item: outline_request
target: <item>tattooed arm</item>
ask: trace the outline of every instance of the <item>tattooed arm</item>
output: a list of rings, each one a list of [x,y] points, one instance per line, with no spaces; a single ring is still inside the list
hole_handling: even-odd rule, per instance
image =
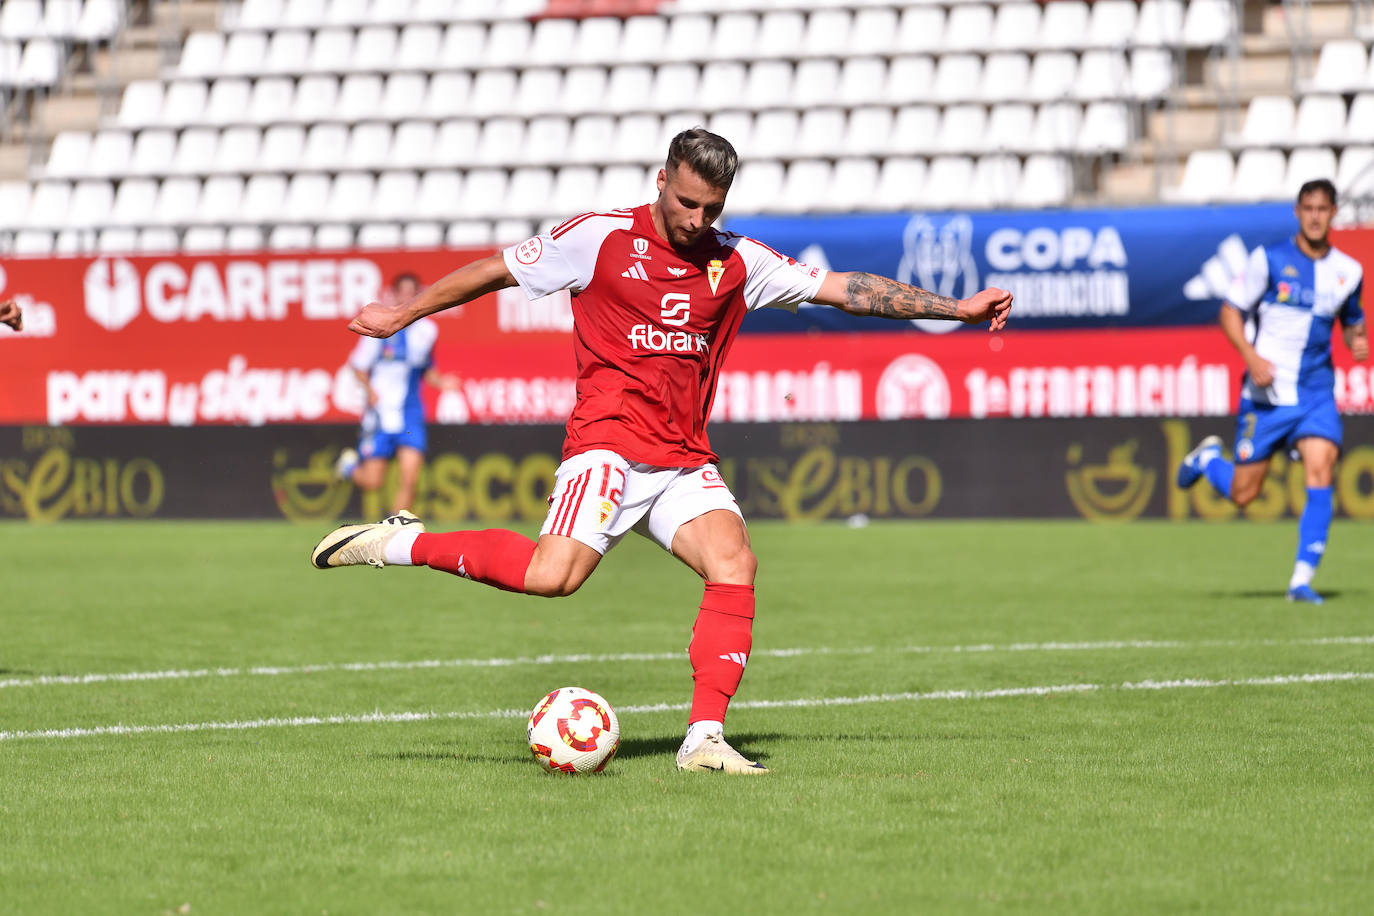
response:
[[[873,274],[860,272],[831,272],[826,276],[814,301],[839,308],[851,314],[898,319],[929,318],[956,320],[972,323],[990,322],[990,330],[999,330],[1005,326],[1012,299],[1010,292],[998,289],[986,289],[968,299],[960,300],[942,296],[926,290]]]

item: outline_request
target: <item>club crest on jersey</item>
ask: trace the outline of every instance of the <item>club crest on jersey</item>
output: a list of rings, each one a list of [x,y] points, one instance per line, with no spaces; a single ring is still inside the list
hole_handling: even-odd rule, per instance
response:
[[[713,259],[708,262],[707,273],[708,279],[713,295],[717,292],[718,285],[723,275],[725,269],[723,263],[720,259]]]
[[[634,253],[631,255],[636,258],[647,259],[653,259],[648,253],[648,240],[644,238],[634,238],[633,243]]]
[[[1283,276],[1294,277],[1298,277],[1298,270],[1292,265],[1286,265],[1281,272]]]

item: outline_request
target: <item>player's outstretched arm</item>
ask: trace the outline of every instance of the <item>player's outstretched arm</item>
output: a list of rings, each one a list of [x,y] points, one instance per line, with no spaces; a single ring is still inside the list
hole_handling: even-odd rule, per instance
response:
[[[0,323],[10,326],[14,331],[22,331],[22,311],[16,302],[12,300],[0,301]]]
[[[502,255],[498,254],[472,262],[446,275],[408,301],[389,306],[376,302],[370,303],[349,323],[349,330],[361,335],[383,338],[388,337],[422,317],[463,304],[482,295],[515,285],[516,281],[509,271]]]
[[[1012,303],[1012,293],[994,288],[985,289],[967,299],[954,299],[877,275],[861,272],[831,272],[826,276],[814,301],[839,308],[851,314],[898,319],[930,318],[956,320],[972,324],[989,322],[991,331],[1004,329]]]

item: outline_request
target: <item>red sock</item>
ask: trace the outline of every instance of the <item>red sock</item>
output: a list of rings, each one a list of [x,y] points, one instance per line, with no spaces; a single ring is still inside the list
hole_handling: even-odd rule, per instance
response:
[[[727,704],[738,688],[752,644],[752,627],[755,608],[754,586],[750,585],[726,584],[707,582],[701,608],[693,629],[693,635],[688,651],[693,670],[694,688],[689,723],[704,720],[724,721]]]
[[[440,533],[423,533],[418,535],[411,549],[412,563],[444,571],[505,590],[524,593],[525,576],[537,542],[517,533],[502,528]]]

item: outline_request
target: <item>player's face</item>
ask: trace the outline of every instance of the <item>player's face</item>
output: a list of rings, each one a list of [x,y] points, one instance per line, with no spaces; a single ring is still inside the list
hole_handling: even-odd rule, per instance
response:
[[[661,168],[658,176],[659,204],[668,241],[675,247],[685,248],[693,246],[721,215],[727,191],[709,183],[686,165],[680,165],[671,172]]]
[[[1337,208],[1328,198],[1325,192],[1319,190],[1309,192],[1298,201],[1295,210],[1300,226],[1301,233],[1309,244],[1321,246],[1326,244],[1329,229]]]
[[[399,302],[405,302],[419,293],[419,289],[418,283],[410,279],[406,279],[399,281],[396,285],[396,300]]]

